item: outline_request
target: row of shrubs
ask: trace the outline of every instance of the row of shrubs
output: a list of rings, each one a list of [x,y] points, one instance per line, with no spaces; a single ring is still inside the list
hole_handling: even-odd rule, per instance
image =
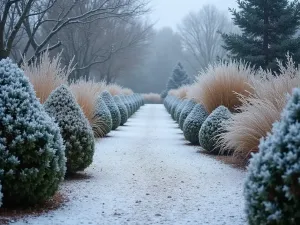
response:
[[[61,181],[68,175],[85,170],[92,162],[95,149],[95,138],[104,136],[127,122],[128,118],[132,115],[144,104],[142,96],[115,85],[107,86],[102,83],[79,81],[68,86],[61,74],[66,72],[56,67],[52,72],[47,74],[48,88],[43,89],[45,82],[42,78],[46,71],[38,70],[37,67],[46,68],[45,63],[53,64],[60,61],[43,61],[38,65],[32,65],[23,71],[9,59],[0,60],[0,204],[6,207],[15,206],[25,206],[43,202],[55,194]],[[30,76],[27,69],[36,70]]]
[[[245,162],[250,162],[248,166],[248,172],[245,185],[246,210],[249,224],[254,225],[258,224],[291,225],[300,224],[300,147],[300,91],[299,87],[300,81],[300,72],[297,66],[293,63],[292,58],[288,56],[285,63],[278,62],[280,72],[273,74],[268,71],[255,70],[246,64],[234,62],[224,63],[211,66],[208,70],[201,73],[194,84],[170,91],[164,102],[165,107],[182,130],[186,139],[193,144],[198,144],[204,149],[214,154],[226,154],[230,157],[237,157]]]

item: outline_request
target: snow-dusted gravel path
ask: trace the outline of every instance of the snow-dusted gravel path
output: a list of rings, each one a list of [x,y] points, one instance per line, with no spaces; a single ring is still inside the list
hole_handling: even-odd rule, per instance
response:
[[[239,225],[246,224],[244,217],[242,189],[245,173],[197,152],[198,147],[189,146],[183,138],[183,134],[167,113],[162,105],[145,105],[128,122],[125,126],[120,128],[98,142],[93,165],[85,171],[86,176],[76,180],[68,180],[63,183],[61,192],[68,196],[70,200],[61,208],[38,217],[28,217],[12,224],[58,225],[99,224],[107,225],[112,224],[131,224],[135,225],[154,224],[168,224],[172,225],[179,224]]]

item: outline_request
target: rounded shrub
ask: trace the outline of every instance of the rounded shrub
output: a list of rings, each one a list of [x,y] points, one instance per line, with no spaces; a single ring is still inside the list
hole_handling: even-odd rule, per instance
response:
[[[177,104],[174,109],[172,116],[172,119],[176,121],[176,115],[177,111],[181,104],[182,104],[183,100],[179,99]]]
[[[180,100],[177,98],[176,97],[175,101],[173,101],[170,112],[170,114],[173,120],[174,120],[174,115],[176,107],[180,104]]]
[[[37,98],[31,84],[28,79],[20,69],[8,59],[4,59],[0,61],[0,178],[3,196],[2,200],[3,206],[30,205],[35,204],[43,201],[54,195],[58,188],[59,183],[63,180],[65,174],[66,166],[65,149],[59,128],[52,118],[47,114]]]
[[[199,132],[199,142],[201,146],[202,147],[206,150],[211,152],[212,153],[219,153],[219,149],[217,147],[218,139],[219,135],[226,131],[224,129],[222,126],[223,122],[228,121],[231,117],[231,112],[224,106],[219,106],[210,114],[204,122]]]
[[[86,168],[92,163],[93,159],[95,142],[94,141],[94,137],[92,129],[80,106],[78,104],[74,96],[67,86],[63,85],[54,90],[50,95],[44,104],[44,107],[47,113],[53,118],[60,128],[61,133],[66,147],[67,167],[67,173],[74,173],[78,171],[82,171]]]
[[[181,130],[183,130],[183,126],[186,119],[193,109],[197,103],[193,100],[189,100],[186,104],[182,110],[180,115],[179,118],[179,128],[180,126]]]
[[[116,104],[113,98],[109,92],[108,91],[104,91],[101,93],[101,97],[105,103],[109,110],[111,114],[113,126],[112,124],[112,130],[114,130],[118,128],[120,126],[121,122],[121,115],[117,105]]]
[[[128,119],[132,114],[132,110],[128,101],[128,100],[126,96],[120,96],[120,97],[122,101],[126,107],[128,114]]]
[[[112,119],[111,114],[108,108],[100,95],[99,95],[96,100],[95,107],[95,113],[94,117],[96,128],[93,128],[95,137],[103,137],[109,133],[112,129]]]
[[[125,105],[122,101],[119,96],[114,96],[114,98],[116,105],[117,105],[120,112],[121,118],[121,124],[119,125],[123,125],[127,122],[128,118],[128,113],[127,109]]]
[[[248,168],[248,172],[245,184],[246,212],[248,219],[250,225],[262,224],[283,225],[296,225],[300,224],[300,138],[300,89],[294,89],[293,93],[282,113],[280,122],[273,124],[272,132],[268,134],[266,138],[261,140],[259,147],[259,152],[253,155]]]
[[[208,114],[203,106],[199,104],[197,104],[193,109],[186,119],[183,126],[183,132],[186,139],[187,140],[193,144],[199,144],[199,139],[198,137],[199,131],[202,125],[206,118],[207,118]]]
[[[175,114],[175,119],[178,124],[179,122],[180,115],[184,107],[187,103],[189,100],[185,99],[185,101],[184,99],[176,109]]]

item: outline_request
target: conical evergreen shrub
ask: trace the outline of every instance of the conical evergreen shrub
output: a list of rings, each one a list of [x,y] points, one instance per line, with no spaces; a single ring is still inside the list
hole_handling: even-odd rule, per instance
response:
[[[225,131],[222,125],[224,122],[228,121],[231,117],[231,113],[228,108],[224,106],[220,106],[214,110],[207,118],[202,125],[202,126],[199,132],[199,142],[201,146],[202,147],[206,150],[211,152],[212,153],[218,154],[219,152],[219,148],[217,148],[218,139],[221,134]]]
[[[74,96],[67,86],[62,85],[52,92],[44,104],[44,107],[47,113],[56,121],[60,128],[61,133],[66,147],[67,167],[67,173],[74,173],[78,171],[82,171],[86,168],[92,163],[93,159],[95,142],[94,141],[94,137],[92,129],[89,123],[82,110],[76,101]]]
[[[109,133],[112,129],[112,119],[111,114],[108,108],[103,100],[100,95],[96,98],[95,113],[94,119],[96,120],[95,125],[96,123],[97,128],[94,128],[94,133],[95,137],[103,137]]]
[[[183,128],[184,136],[186,139],[187,140],[193,144],[199,144],[199,140],[198,135],[199,135],[199,131],[203,123],[208,116],[208,114],[203,105],[197,104],[193,109],[191,113],[189,114],[184,123]]]
[[[178,124],[179,124],[179,121],[181,113],[183,109],[188,102],[190,100],[186,99],[181,102],[181,103],[177,108],[175,114],[175,119]]]
[[[105,91],[101,93],[101,97],[105,103],[109,110],[111,114],[113,126],[112,124],[112,130],[114,130],[118,128],[120,126],[121,122],[121,117],[119,109],[110,93],[107,91]]]
[[[182,111],[179,118],[179,128],[180,126],[181,130],[183,130],[183,126],[186,119],[193,109],[197,103],[193,100],[189,100],[187,104],[186,104],[182,110]]]
[[[300,223],[300,143],[300,89],[296,88],[293,93],[281,115],[281,120],[273,125],[272,132],[266,138],[261,140],[259,147],[259,152],[253,155],[248,168],[248,172],[245,184],[246,210],[249,225],[265,224],[269,225],[299,225]]]
[[[13,64],[11,60],[7,59],[0,60],[0,178],[3,196],[2,202],[5,206],[26,205],[30,205],[42,202],[55,194],[58,188],[59,183],[63,180],[66,168],[65,147],[58,127],[45,111],[36,96],[32,86],[24,75],[23,71],[19,69],[17,65]]]
[[[123,125],[127,122],[128,118],[128,113],[127,109],[125,105],[122,101],[119,96],[114,96],[114,98],[116,105],[117,105],[120,112],[121,118],[121,124],[119,125]]]
[[[177,97],[175,101],[174,100],[171,107],[170,114],[173,120],[174,120],[174,115],[176,107],[180,104],[180,101]]]
[[[120,97],[122,101],[126,107],[128,114],[128,118],[132,115],[132,111],[129,102],[128,104],[128,100],[127,97],[123,95],[124,96],[120,96]]]
[[[184,100],[178,99],[177,104],[174,108],[173,111],[172,115],[172,119],[176,121],[176,114],[177,110],[183,101]]]

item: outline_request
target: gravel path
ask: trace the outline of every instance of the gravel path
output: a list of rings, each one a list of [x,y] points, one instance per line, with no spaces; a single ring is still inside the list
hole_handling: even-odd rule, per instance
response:
[[[242,190],[245,173],[197,152],[198,147],[190,146],[183,138],[183,134],[167,113],[162,105],[146,105],[139,110],[128,122],[125,127],[120,127],[106,138],[98,141],[93,165],[86,170],[81,179],[64,181],[61,192],[68,196],[70,200],[64,207],[38,217],[28,217],[12,224],[58,225],[95,224],[130,224],[134,225],[155,224],[168,224],[173,225],[177,224],[242,225],[246,224],[243,211],[243,201]]]

